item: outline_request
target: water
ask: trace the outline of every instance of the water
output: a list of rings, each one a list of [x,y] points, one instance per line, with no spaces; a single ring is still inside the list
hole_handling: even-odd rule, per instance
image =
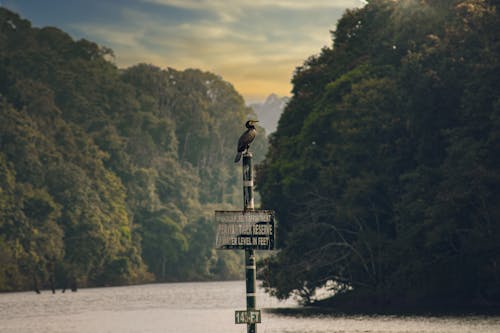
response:
[[[122,287],[87,289],[81,289],[76,293],[53,293],[46,291],[39,295],[31,292],[0,294],[0,332],[29,333],[35,332],[66,333],[130,333],[134,332],[189,333],[246,332],[246,325],[234,325],[234,310],[244,310],[245,288],[243,281],[226,282],[178,283]],[[381,316],[328,316],[322,315],[307,317],[289,315],[285,316],[264,311],[262,315],[262,324],[258,324],[258,333],[329,333],[333,332],[352,333],[370,332],[411,333],[500,333],[500,317],[485,317],[477,316],[455,317]],[[266,295],[260,290],[257,297],[258,307],[263,308],[275,308],[296,306],[292,301],[280,302]]]

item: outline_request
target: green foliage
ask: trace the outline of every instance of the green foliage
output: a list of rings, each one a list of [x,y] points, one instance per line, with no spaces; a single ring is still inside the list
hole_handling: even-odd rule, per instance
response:
[[[14,290],[54,286],[66,287],[75,282],[81,286],[135,283],[155,279],[159,281],[231,278],[239,276],[238,257],[213,252],[214,227],[211,215],[215,206],[241,204],[240,169],[232,163],[238,139],[246,119],[255,116],[232,86],[214,74],[193,70],[179,71],[142,64],[119,70],[110,60],[113,51],[86,40],[75,41],[65,33],[55,28],[32,28],[30,23],[4,8],[0,10],[0,290]],[[254,151],[263,156],[266,144],[263,134],[255,143]]]
[[[258,171],[258,183],[264,207],[276,210],[280,220],[280,243],[284,247],[277,256],[267,259],[261,275],[270,291],[283,299],[297,293],[306,303],[313,301],[316,288],[332,284],[336,291],[370,295],[378,301],[400,303],[450,301],[487,303],[500,301],[499,258],[500,221],[499,126],[499,72],[500,46],[496,33],[500,24],[497,4],[491,1],[464,0],[460,1],[392,1],[378,0],[344,14],[335,31],[333,47],[324,50],[297,69],[293,81],[294,95],[283,114],[265,160]]]
[[[142,233],[142,247],[145,260],[151,272],[153,272],[157,278],[163,281],[171,277],[178,276],[181,265],[182,254],[188,249],[188,242],[182,231],[181,226],[169,217],[167,211],[157,211],[146,216],[142,226],[144,230]]]

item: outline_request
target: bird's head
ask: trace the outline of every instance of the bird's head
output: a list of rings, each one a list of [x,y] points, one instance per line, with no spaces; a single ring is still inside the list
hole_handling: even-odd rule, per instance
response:
[[[254,125],[258,122],[260,121],[257,120],[248,120],[245,125],[246,128],[250,128],[254,127]]]

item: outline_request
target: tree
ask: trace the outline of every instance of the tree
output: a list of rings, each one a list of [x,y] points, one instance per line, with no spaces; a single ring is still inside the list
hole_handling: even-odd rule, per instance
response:
[[[338,295],[344,293],[361,302],[407,304],[439,302],[461,304],[498,302],[497,229],[498,212],[494,203],[498,198],[498,127],[498,79],[498,42],[493,32],[498,24],[498,10],[491,1],[380,1],[372,1],[361,9],[347,11],[338,23],[332,47],[309,59],[297,70],[293,79],[293,97],[284,112],[266,157],[257,174],[264,208],[276,209],[280,222],[280,242],[284,247],[278,256],[267,260],[262,275],[269,290],[281,298],[297,293],[306,302],[313,302],[315,288],[333,285]]]
[[[215,230],[205,212],[214,210],[214,204],[228,203],[228,208],[240,202],[239,168],[232,163],[236,143],[246,119],[254,116],[234,87],[215,74],[194,70],[181,71],[141,64],[120,70],[110,60],[113,51],[87,40],[75,40],[58,28],[32,28],[30,22],[4,8],[0,9],[0,169],[5,185],[0,193],[0,250],[3,256],[0,284],[0,290],[32,289],[36,279],[36,288],[70,285],[91,286],[134,283],[154,279],[153,272],[158,280],[231,278],[239,274],[238,257],[215,254],[206,240]],[[263,157],[266,144],[264,134],[252,146]],[[196,241],[204,244],[186,246]],[[162,253],[160,262],[155,251]],[[177,269],[166,269],[173,263]]]

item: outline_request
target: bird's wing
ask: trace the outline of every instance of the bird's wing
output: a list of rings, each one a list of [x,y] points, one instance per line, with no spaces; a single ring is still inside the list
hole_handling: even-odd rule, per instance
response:
[[[240,152],[245,150],[250,143],[254,140],[256,135],[256,131],[254,130],[246,130],[239,139],[238,142],[238,151]]]

